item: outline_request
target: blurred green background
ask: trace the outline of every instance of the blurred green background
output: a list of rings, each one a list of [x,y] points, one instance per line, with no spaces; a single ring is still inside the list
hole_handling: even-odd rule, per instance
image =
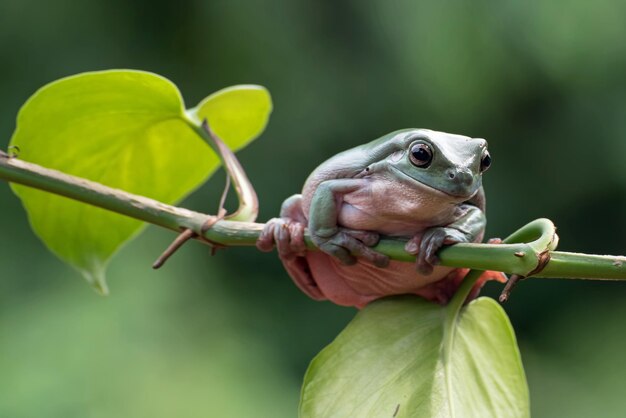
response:
[[[266,133],[239,154],[261,197],[261,221],[276,215],[283,199],[297,192],[313,167],[335,153],[399,128],[422,127],[488,138],[495,164],[484,180],[490,207],[488,236],[504,236],[535,217],[549,217],[558,225],[563,250],[616,254],[626,254],[626,2],[615,0],[545,2],[489,1],[267,1],[67,1],[2,0],[0,8],[0,146],[7,147],[19,106],[42,84],[77,72],[113,68],[134,68],[157,72],[177,83],[190,107],[216,89],[239,83],[261,83],[271,91],[276,106]],[[347,324],[355,310],[310,301],[294,287],[274,254],[261,254],[252,249],[231,249],[211,258],[206,247],[189,243],[161,271],[153,272],[149,265],[174,236],[152,227],[115,257],[108,275],[112,296],[99,298],[77,274],[49,254],[29,229],[25,214],[5,183],[0,187],[0,417],[126,417],[295,417],[300,383],[308,361]],[[517,331],[530,386],[533,417],[624,417],[626,283],[534,279],[522,283],[505,306]],[[224,175],[219,174],[183,204],[199,211],[214,212]],[[485,293],[496,296],[501,285],[489,284]]]

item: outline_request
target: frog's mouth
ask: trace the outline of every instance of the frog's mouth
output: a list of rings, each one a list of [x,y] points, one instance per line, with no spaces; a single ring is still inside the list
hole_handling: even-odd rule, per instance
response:
[[[480,187],[480,182],[478,182],[473,186],[471,190],[466,190],[468,189],[452,182],[447,183],[452,184],[453,188],[441,188],[431,183],[427,183],[408,174],[393,165],[388,166],[393,169],[396,173],[400,174],[400,179],[404,179],[404,181],[410,184],[414,187],[417,185],[434,193],[441,194],[458,201],[462,202],[471,199],[476,193]],[[455,192],[457,188],[460,192]],[[464,192],[460,191],[462,188]]]

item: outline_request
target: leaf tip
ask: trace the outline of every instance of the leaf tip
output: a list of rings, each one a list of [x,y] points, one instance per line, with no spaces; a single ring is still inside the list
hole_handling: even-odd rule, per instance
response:
[[[83,275],[87,281],[97,293],[101,296],[109,296],[109,291],[108,286],[106,282],[106,277],[103,271],[92,271],[94,272],[82,271]]]

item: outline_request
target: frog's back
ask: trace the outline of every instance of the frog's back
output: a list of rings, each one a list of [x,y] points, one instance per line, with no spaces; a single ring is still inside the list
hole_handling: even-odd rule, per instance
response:
[[[344,178],[354,178],[365,170],[369,165],[382,159],[389,155],[391,149],[402,148],[402,142],[399,133],[416,131],[418,129],[404,129],[392,132],[384,136],[370,142],[360,145],[337,154],[324,162],[315,169],[307,179],[302,191],[303,201],[303,209],[307,219],[311,200],[320,183],[329,180]]]

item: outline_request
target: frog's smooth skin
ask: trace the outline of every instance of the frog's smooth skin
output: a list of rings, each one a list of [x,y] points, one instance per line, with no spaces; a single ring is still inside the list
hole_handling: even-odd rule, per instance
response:
[[[259,249],[269,251],[276,246],[284,266],[299,288],[312,298],[318,300],[327,299],[339,305],[362,307],[374,299],[395,294],[416,294],[441,303],[446,303],[468,270],[438,266],[436,252],[444,245],[462,242],[481,242],[486,222],[482,176],[491,163],[486,140],[422,129],[407,129],[391,133],[371,142],[340,153],[320,165],[308,178],[301,194],[290,197],[283,203],[280,216],[267,223],[257,243]],[[395,261],[371,249],[378,241],[381,235],[408,238],[405,250],[417,256],[417,264]],[[306,251],[303,236],[305,226],[321,251]],[[503,280],[502,274],[488,271],[479,283],[491,279]]]

